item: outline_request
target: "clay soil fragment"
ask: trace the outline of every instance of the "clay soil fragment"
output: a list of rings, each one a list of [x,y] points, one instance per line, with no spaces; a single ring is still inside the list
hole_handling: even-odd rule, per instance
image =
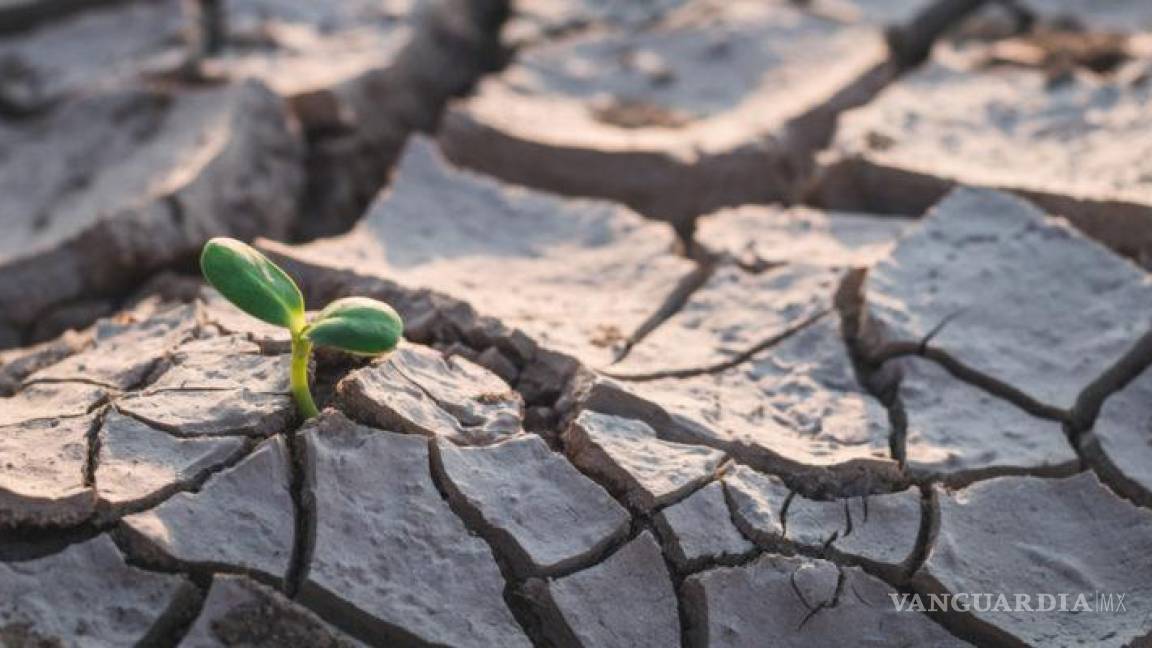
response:
[[[564,647],[591,646],[628,646],[659,648],[680,644],[680,635],[676,595],[658,544],[650,532],[645,531],[600,564],[569,576],[549,581],[534,581],[530,587],[545,616],[545,631],[555,645]]]
[[[512,563],[518,573],[526,575],[553,575],[590,562],[627,534],[631,520],[627,512],[604,489],[582,474],[560,454],[553,452],[541,438],[535,435],[520,435],[497,444],[479,448],[458,447],[444,439],[436,443],[436,456],[442,469],[449,499],[473,529],[479,529]]]
[[[127,509],[137,510],[178,490],[189,488],[202,476],[233,459],[245,448],[243,440],[234,438],[216,439],[180,439],[119,413],[111,412],[104,419],[98,435],[97,484],[98,506],[106,513],[117,514]]]
[[[88,438],[95,421],[93,416],[36,420],[0,428],[0,527],[16,525],[47,526],[65,526],[81,522],[93,513],[96,501],[93,489],[85,482],[85,471],[88,465]]]
[[[215,575],[200,614],[179,645],[182,648],[216,648],[222,646],[308,646],[312,648],[351,648],[362,645],[324,622],[311,612],[274,590],[242,576]]]
[[[463,165],[516,183],[565,194],[606,198],[622,202],[641,213],[687,227],[689,217],[729,205],[786,200],[795,195],[807,169],[809,148],[830,134],[833,114],[874,92],[890,77],[882,68],[886,55],[879,29],[818,18],[783,3],[737,2],[698,3],[644,30],[596,30],[528,49],[501,75],[483,80],[475,96],[456,104],[447,115],[440,138],[450,158]]]
[[[702,446],[694,446],[662,440],[651,427],[642,421],[602,414],[585,409],[573,422],[564,434],[564,445],[572,462],[582,470],[608,485],[631,505],[646,512],[682,498],[713,477],[725,459],[724,452]]]
[[[1093,466],[1103,474],[1111,486],[1118,489],[1127,497],[1148,506],[1152,504],[1152,445],[1149,441],[1149,405],[1152,401],[1152,371],[1146,370],[1122,390],[1110,396],[1105,402],[1091,431],[1081,438],[1081,443]]]
[[[283,437],[266,441],[237,465],[213,476],[198,493],[178,493],[153,509],[123,518],[121,530],[135,555],[151,562],[238,571],[254,575],[283,588],[291,557],[295,524],[294,507],[290,492],[289,460],[287,447]]]
[[[930,360],[918,358],[898,359],[902,376],[899,389],[899,398],[907,419],[903,453],[906,471],[917,477],[934,477],[956,485],[1000,474],[1023,473],[1046,475],[1065,475],[1077,470],[1079,461],[1060,422],[1036,417],[1009,402],[961,380]]]
[[[1066,478],[1003,477],[984,481],[957,492],[939,491],[940,525],[934,547],[916,578],[917,589],[930,592],[1067,593],[1066,608],[1072,611],[1080,594],[1091,600],[1077,613],[1040,610],[1041,601],[1033,595],[1032,610],[1012,609],[1016,601],[982,603],[956,622],[985,641],[1018,642],[1029,645],[1086,645],[1116,647],[1143,643],[1152,631],[1152,606],[1145,595],[1152,565],[1147,558],[1152,548],[1152,513],[1114,495],[1090,472]],[[1125,610],[1101,611],[1095,593],[1108,593],[1113,601],[1122,594]]]
[[[424,436],[387,432],[355,424],[331,411],[308,425],[299,437],[305,445],[306,489],[315,509],[314,552],[298,598],[307,606],[367,640],[412,644],[527,647],[531,645],[503,601],[504,581],[488,546],[470,533],[437,490],[430,475],[428,440]]]
[[[105,534],[91,540],[73,545],[54,555],[22,562],[0,563],[0,643],[16,646],[84,646],[109,647],[154,643],[172,627],[171,619],[194,600],[194,586],[180,575],[149,572],[127,565],[111,539]]]
[[[1008,190],[1034,201],[1046,211],[1066,217],[1079,228],[1118,251],[1146,262],[1152,255],[1152,226],[1147,215],[1152,204],[1152,185],[1149,181],[1149,84],[1131,84],[1120,78],[1078,74],[1054,85],[1044,72],[1011,66],[972,71],[964,62],[940,58],[891,85],[870,104],[844,114],[814,200],[826,208],[920,215],[956,185],[979,186]],[[1081,16],[1090,21],[1098,12],[1097,3],[1082,2]],[[1139,1],[1106,5],[1145,5]]]
[[[712,482],[683,500],[660,511],[654,518],[667,554],[678,568],[686,570],[713,561],[721,561],[737,559],[754,551],[755,547],[744,537],[733,523],[721,482]]]
[[[461,444],[485,444],[513,436],[522,429],[523,402],[520,396],[496,375],[462,357],[445,355],[428,347],[408,345],[366,367],[352,372],[337,385],[338,400],[342,408],[354,418],[386,430],[445,438]]]
[[[864,342],[870,354],[881,356],[895,352],[921,351],[956,365],[990,388],[1034,410],[1053,416],[1069,417],[1079,398],[1096,396],[1115,383],[1108,373],[1121,363],[1150,327],[1143,314],[1152,308],[1152,282],[1140,268],[1019,198],[989,189],[957,189],[940,202],[869,274],[864,286],[866,315]]]
[[[641,420],[655,429],[663,440],[718,448],[741,461],[768,473],[800,475],[813,480],[813,489],[842,493],[855,489],[863,492],[897,478],[895,462],[888,455],[889,421],[884,407],[859,384],[835,318],[824,317],[782,342],[727,370],[688,377],[628,382],[592,378],[577,386],[575,396],[583,407],[600,412]]]
[[[805,207],[782,208],[777,206],[746,205],[715,212],[699,219],[695,238],[705,250],[729,257],[745,268],[760,270],[787,263],[856,268],[868,267],[885,256],[898,238],[917,221],[905,217],[826,211]]]
[[[842,577],[833,563],[801,557],[791,558],[769,554],[748,565],[737,567],[721,567],[688,577],[683,588],[691,638],[698,645],[757,648],[769,637],[773,646],[798,647],[844,645],[847,637],[852,645],[897,645],[968,646],[922,614],[895,610],[889,597],[897,592],[883,582],[856,568],[842,568]],[[837,596],[839,578],[843,578],[843,584]]]

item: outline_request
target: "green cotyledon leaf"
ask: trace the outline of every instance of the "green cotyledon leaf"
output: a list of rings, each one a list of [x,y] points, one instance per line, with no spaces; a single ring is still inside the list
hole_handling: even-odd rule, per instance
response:
[[[361,297],[350,297],[334,301],[321,311],[304,331],[304,336],[316,344],[335,348],[362,355],[375,355],[393,350],[402,336],[403,322],[394,309],[387,304],[373,299]]]
[[[248,314],[271,324],[284,327],[295,332],[305,325],[305,313],[303,296],[294,281],[280,268],[260,252],[240,241],[222,237],[212,239],[205,244],[200,259],[201,270],[207,281],[232,303]]]

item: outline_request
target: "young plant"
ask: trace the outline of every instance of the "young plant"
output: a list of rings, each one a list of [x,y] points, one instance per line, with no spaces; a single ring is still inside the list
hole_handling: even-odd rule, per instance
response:
[[[373,299],[361,297],[342,298],[331,303],[308,322],[303,296],[294,281],[279,267],[258,251],[242,242],[227,238],[214,238],[205,244],[200,259],[201,270],[208,282],[233,304],[250,315],[270,324],[288,329],[291,336],[291,389],[301,414],[307,419],[319,414],[308,385],[308,367],[313,345],[327,346],[355,354],[373,356],[393,350],[401,338],[403,327],[402,319],[390,305]]]

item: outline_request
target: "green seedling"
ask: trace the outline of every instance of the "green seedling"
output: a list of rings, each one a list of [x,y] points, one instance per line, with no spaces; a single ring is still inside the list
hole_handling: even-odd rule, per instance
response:
[[[402,319],[390,305],[373,299],[361,297],[342,298],[331,303],[309,321],[301,291],[289,275],[264,255],[242,242],[227,238],[214,238],[205,244],[200,259],[201,270],[207,281],[232,303],[246,313],[267,323],[288,329],[291,336],[291,389],[301,414],[307,419],[319,414],[309,388],[308,368],[313,345],[336,348],[357,355],[374,356],[394,350],[401,337],[403,329]]]

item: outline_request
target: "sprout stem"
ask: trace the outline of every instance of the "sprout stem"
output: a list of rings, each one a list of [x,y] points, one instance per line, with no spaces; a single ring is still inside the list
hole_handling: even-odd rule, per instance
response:
[[[291,344],[292,350],[291,373],[291,389],[299,410],[304,418],[308,419],[317,416],[319,412],[313,400],[309,387],[308,367],[312,349],[312,342],[301,335],[293,333]]]

